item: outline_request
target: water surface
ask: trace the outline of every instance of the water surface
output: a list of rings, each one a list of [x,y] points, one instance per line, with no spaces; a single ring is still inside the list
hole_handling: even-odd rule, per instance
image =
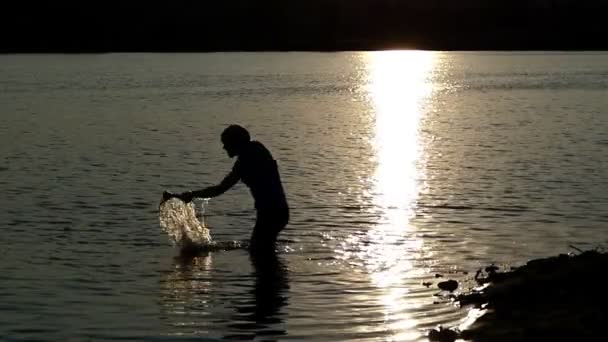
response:
[[[437,325],[460,324],[468,313],[434,296],[438,290],[421,285],[424,281],[437,282],[436,273],[468,283],[476,269],[489,263],[518,264],[530,258],[571,251],[570,244],[583,248],[605,245],[608,238],[608,169],[606,149],[608,145],[608,53],[449,53],[409,51],[358,53],[276,53],[24,55],[0,55],[0,185],[3,190],[0,275],[0,337],[11,340],[197,339],[358,340],[416,340]],[[217,183],[233,165],[218,142],[221,130],[229,123],[241,123],[270,149],[279,163],[293,217],[280,242],[278,259],[256,268],[244,249],[208,253],[192,260],[180,260],[159,225],[158,204],[163,190],[183,191]],[[213,238],[222,242],[248,238],[255,214],[247,188],[241,185],[209,203],[207,220]]]

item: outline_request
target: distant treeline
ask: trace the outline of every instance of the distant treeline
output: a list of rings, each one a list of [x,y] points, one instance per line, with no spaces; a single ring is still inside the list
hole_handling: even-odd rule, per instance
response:
[[[561,50],[608,49],[608,25],[605,20],[608,13],[608,1],[595,0],[268,0],[181,1],[177,0],[153,1],[131,0],[83,0],[79,2],[22,0],[12,5],[4,5],[0,15],[0,52],[94,52],[117,51],[239,51],[278,50],[357,50],[399,48],[409,48],[451,50],[529,50],[556,49]]]

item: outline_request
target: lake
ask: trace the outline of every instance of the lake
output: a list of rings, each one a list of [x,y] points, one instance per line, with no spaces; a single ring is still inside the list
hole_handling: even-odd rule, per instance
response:
[[[473,287],[475,270],[493,263],[507,267],[535,258],[608,245],[608,52],[468,52],[386,51],[382,52],[285,53],[0,55],[0,187],[3,191],[0,242],[0,337],[5,340],[202,340],[240,339],[253,340],[386,341],[424,340],[429,328],[461,325],[470,313],[437,294],[436,282],[450,278],[461,282],[460,291]],[[233,122],[243,125],[272,152],[278,163],[291,208],[291,222],[280,237],[278,259],[263,272],[254,268],[246,250],[212,252],[184,262],[159,227],[158,206],[162,191],[198,189],[219,182],[232,167],[219,139],[220,131]],[[216,241],[247,240],[256,215],[247,187],[240,185],[208,203],[206,220]]]

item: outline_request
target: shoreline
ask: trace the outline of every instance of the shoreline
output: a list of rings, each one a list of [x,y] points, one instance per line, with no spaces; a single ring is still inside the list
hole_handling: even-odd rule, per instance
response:
[[[603,340],[606,335],[605,327],[608,322],[608,299],[603,293],[606,286],[601,277],[601,271],[608,269],[608,253],[598,250],[581,251],[577,254],[561,254],[557,256],[530,260],[526,264],[507,271],[500,271],[494,265],[478,270],[475,279],[480,287],[466,293],[452,297],[462,307],[478,309],[486,312],[464,330],[438,328],[429,332],[428,336],[430,341],[452,341],[459,339],[470,341],[493,341],[580,340]]]

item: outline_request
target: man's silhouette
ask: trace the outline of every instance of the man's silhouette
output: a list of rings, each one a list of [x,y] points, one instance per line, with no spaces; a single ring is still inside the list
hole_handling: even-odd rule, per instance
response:
[[[249,132],[244,128],[238,125],[229,125],[221,135],[221,141],[229,157],[238,157],[231,171],[218,185],[205,188],[201,190],[184,192],[180,194],[173,194],[165,193],[163,198],[177,197],[188,203],[194,198],[209,198],[218,196],[225,192],[233,186],[240,180],[248,186],[255,201],[257,216],[250,243],[250,250],[257,253],[274,251],[274,245],[280,231],[287,225],[289,218],[289,208],[285,196],[277,165],[271,154],[264,145],[259,142],[251,140]]]

